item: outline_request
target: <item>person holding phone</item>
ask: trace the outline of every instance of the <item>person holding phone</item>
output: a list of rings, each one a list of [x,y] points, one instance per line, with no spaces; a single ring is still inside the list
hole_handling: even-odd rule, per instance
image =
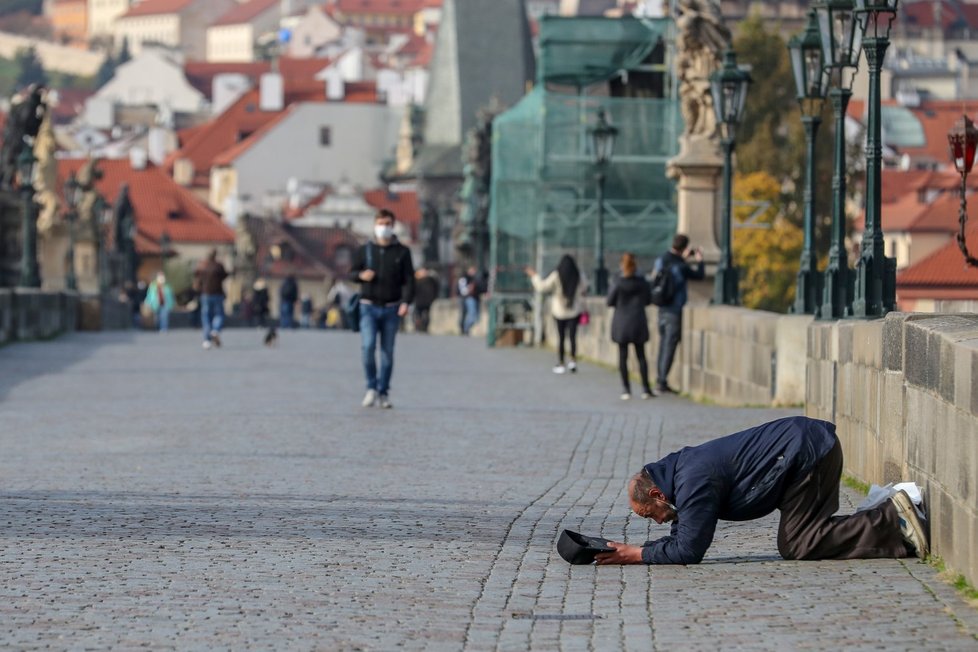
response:
[[[674,290],[671,300],[658,308],[658,328],[660,343],[657,365],[657,380],[655,394],[676,393],[676,390],[669,386],[667,380],[682,333],[682,311],[688,300],[688,279],[701,280],[705,277],[705,267],[701,248],[691,249],[688,235],[678,234],[674,237],[671,249],[656,260],[652,274],[667,273],[672,274]],[[695,265],[689,265],[690,258]]]

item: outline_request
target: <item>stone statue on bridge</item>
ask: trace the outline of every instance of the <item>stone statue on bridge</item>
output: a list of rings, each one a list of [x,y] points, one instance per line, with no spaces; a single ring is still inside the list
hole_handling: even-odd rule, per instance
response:
[[[680,0],[677,4],[678,14],[675,18],[678,32],[676,70],[679,80],[679,90],[682,112],[685,123],[684,137],[689,138],[702,138],[715,139],[717,134],[717,123],[713,107],[710,85],[710,75],[721,66],[722,52],[730,46],[731,38],[730,32],[723,22],[719,1],[711,0]]]
[[[32,85],[12,97],[11,108],[3,131],[2,144],[0,148],[0,188],[5,189],[13,188],[17,173],[18,158],[25,147],[32,146],[34,139],[38,134],[47,111],[44,99],[45,87]]]

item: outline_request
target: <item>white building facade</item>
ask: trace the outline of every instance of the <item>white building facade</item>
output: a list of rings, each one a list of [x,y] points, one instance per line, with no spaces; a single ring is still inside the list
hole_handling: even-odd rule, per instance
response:
[[[190,59],[203,60],[206,56],[207,29],[210,25],[236,5],[234,0],[186,0],[182,3],[164,2],[160,0],[144,0],[114,21],[113,34],[118,48],[125,39],[133,54],[138,54],[147,42],[160,44],[179,49]]]
[[[88,0],[87,7],[88,33],[89,38],[112,36],[115,20],[129,10],[132,0]]]

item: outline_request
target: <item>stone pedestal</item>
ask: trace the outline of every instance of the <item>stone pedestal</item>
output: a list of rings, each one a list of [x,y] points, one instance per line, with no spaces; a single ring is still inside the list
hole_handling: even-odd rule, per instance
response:
[[[720,210],[720,191],[723,162],[717,143],[710,139],[683,137],[680,154],[668,162],[667,173],[670,178],[678,180],[678,217],[677,232],[689,235],[691,246],[702,248],[708,275],[713,276],[720,258],[717,229],[718,218]]]

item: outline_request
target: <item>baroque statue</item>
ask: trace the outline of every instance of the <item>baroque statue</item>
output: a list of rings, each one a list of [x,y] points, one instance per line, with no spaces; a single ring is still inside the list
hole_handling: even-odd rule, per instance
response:
[[[679,93],[682,113],[685,123],[684,137],[689,138],[715,139],[718,129],[710,88],[710,75],[721,66],[722,52],[730,47],[731,35],[729,29],[724,25],[719,2],[715,0],[678,0],[676,7],[677,13],[675,20],[678,32],[676,69],[679,80]]]
[[[17,174],[18,158],[25,147],[29,146],[37,136],[47,111],[44,99],[45,88],[37,85],[31,85],[14,96],[11,101],[11,106],[4,129],[0,149],[0,188],[9,189],[13,187]]]
[[[39,234],[43,235],[48,233],[55,223],[61,203],[57,187],[57,162],[55,156],[58,147],[53,129],[51,113],[47,112],[43,118],[34,142],[33,151],[36,160],[35,165],[34,178],[35,200],[39,206],[37,225]]]

